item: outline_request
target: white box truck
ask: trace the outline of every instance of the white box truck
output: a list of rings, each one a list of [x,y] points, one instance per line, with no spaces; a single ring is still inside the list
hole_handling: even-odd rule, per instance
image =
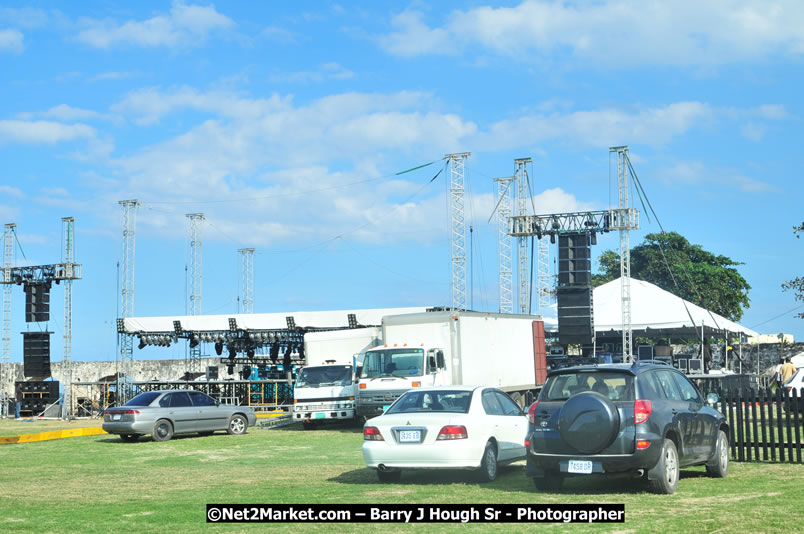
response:
[[[397,398],[412,388],[443,385],[485,385],[497,387],[509,393],[520,405],[524,405],[525,395],[542,385],[546,377],[546,361],[544,335],[544,323],[541,316],[455,311],[435,311],[423,313],[387,316],[382,321],[383,344],[366,352],[359,377],[358,394],[358,418],[369,418],[379,415]]]
[[[305,429],[313,428],[316,423],[337,420],[355,420],[357,371],[362,360],[362,353],[379,343],[381,330],[379,327],[358,328],[306,333],[304,337],[305,357],[306,365],[298,373],[294,389],[294,400],[292,415],[294,421],[303,423]]]

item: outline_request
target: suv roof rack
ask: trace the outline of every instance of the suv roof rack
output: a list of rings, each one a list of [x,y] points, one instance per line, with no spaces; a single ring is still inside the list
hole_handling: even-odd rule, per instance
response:
[[[661,360],[649,359],[651,360],[634,360],[632,366],[636,367],[637,365],[650,364],[656,364],[668,366],[671,366],[671,364],[665,361]]]

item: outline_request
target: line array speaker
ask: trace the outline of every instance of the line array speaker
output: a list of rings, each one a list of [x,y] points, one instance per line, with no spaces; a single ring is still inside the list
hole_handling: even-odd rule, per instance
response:
[[[23,332],[23,365],[24,376],[29,377],[45,378],[51,376],[50,361],[50,337],[51,332]]]
[[[40,322],[49,321],[50,289],[51,286],[49,282],[24,282],[24,288],[26,299],[26,313],[25,318],[26,322]]]

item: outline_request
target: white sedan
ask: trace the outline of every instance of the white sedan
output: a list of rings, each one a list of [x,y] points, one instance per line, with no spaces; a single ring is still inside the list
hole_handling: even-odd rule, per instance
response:
[[[416,389],[407,392],[394,402],[383,415],[369,420],[364,425],[362,451],[367,467],[376,469],[380,481],[389,482],[399,481],[402,469],[475,469],[483,482],[496,480],[498,465],[524,459],[526,455],[524,442],[528,426],[526,416],[515,402],[501,390],[492,387],[446,386]]]

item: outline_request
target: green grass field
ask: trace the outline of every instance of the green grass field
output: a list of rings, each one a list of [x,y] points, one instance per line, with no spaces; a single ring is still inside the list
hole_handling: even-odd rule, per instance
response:
[[[306,432],[296,425],[271,430],[251,429],[246,436],[231,436],[221,433],[208,437],[180,437],[162,444],[146,439],[127,445],[114,436],[104,435],[0,447],[0,529],[5,532],[196,532],[202,529],[231,532],[267,530],[285,532],[375,532],[381,528],[417,532],[487,531],[518,532],[546,529],[554,531],[647,532],[786,532],[798,530],[804,516],[800,502],[804,489],[804,465],[732,463],[728,479],[708,479],[703,468],[684,469],[677,493],[668,497],[650,494],[635,480],[594,478],[570,480],[559,493],[538,493],[524,473],[524,463],[504,468],[495,483],[479,484],[466,472],[406,472],[399,484],[379,484],[374,472],[365,468],[360,450],[362,439],[359,429],[334,427]],[[518,504],[625,503],[625,524],[576,525],[556,524],[387,524],[206,524],[206,503],[294,504],[339,503],[429,503]],[[9,426],[26,424],[0,420],[0,433],[9,435]]]

